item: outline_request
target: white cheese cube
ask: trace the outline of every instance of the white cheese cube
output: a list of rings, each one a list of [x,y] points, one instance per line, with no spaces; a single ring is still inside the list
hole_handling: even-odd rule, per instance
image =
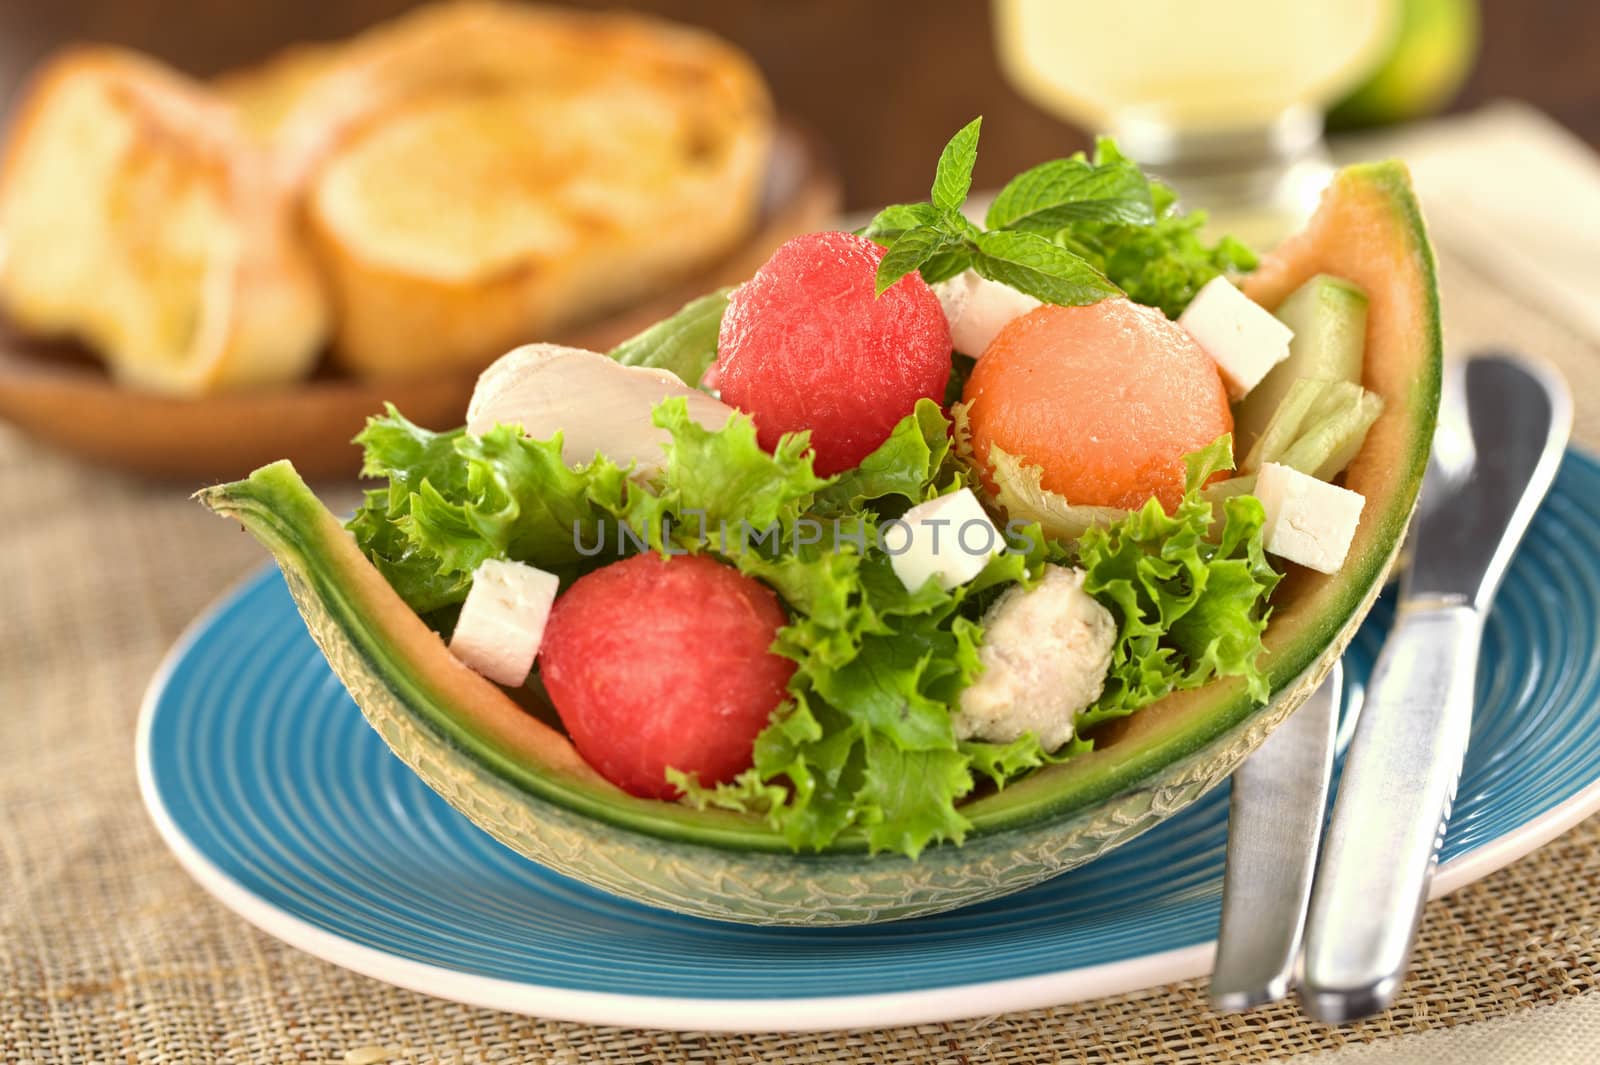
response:
[[[478,566],[449,644],[450,651],[466,665],[491,680],[510,687],[519,687],[526,682],[538,651],[559,584],[557,576],[522,563],[490,559]]]
[[[1005,549],[1006,543],[1000,530],[996,527],[973,492],[966,488],[912,507],[898,520],[887,522],[880,528],[880,539],[896,575],[910,592],[918,590],[932,576],[946,591],[968,582],[983,570],[991,558]]]
[[[983,278],[974,271],[968,270],[957,276],[934,286],[948,321],[955,350],[975,358],[981,355],[1005,325],[1041,305],[1041,301],[998,282]]]
[[[1225,277],[1218,276],[1204,286],[1179,317],[1178,323],[1215,362],[1232,399],[1239,400],[1258,384],[1271,368],[1288,356],[1293,331],[1269,312],[1248,298]]]
[[[1259,470],[1254,492],[1265,510],[1264,545],[1267,552],[1324,573],[1335,573],[1345,560],[1364,505],[1364,496],[1328,483],[1289,467],[1274,463],[1264,463]]]

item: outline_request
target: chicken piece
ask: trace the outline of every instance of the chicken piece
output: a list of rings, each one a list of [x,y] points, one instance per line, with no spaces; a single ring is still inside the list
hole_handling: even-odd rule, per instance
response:
[[[984,672],[962,692],[953,722],[957,738],[1007,743],[1033,731],[1046,751],[1054,751],[1073,739],[1075,715],[1099,698],[1110,664],[1118,629],[1110,612],[1083,589],[1084,572],[1050,564],[1041,582],[1029,591],[1017,585],[1006,591],[984,614],[985,637],[979,655]]]

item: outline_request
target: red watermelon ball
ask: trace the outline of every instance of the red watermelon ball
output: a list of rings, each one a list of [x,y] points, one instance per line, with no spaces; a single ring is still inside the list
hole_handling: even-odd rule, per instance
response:
[[[883,442],[922,397],[942,401],[952,368],[952,340],[936,293],[915,273],[907,275],[876,298],[874,277],[885,250],[870,240],[843,232],[821,232],[797,237],[784,244],[731,298],[720,328],[717,369],[722,399],[753,416],[761,446],[771,451],[784,433],[810,429],[817,473],[827,475],[852,468]]]
[[[553,605],[539,655],[542,681],[577,750],[603,777],[635,796],[674,799],[679,793],[665,778],[668,766],[696,776],[703,786],[728,781],[751,765],[754,740],[783,699],[796,664],[768,650],[787,619],[772,589],[704,555],[663,557],[651,552],[615,562],[580,578]]]

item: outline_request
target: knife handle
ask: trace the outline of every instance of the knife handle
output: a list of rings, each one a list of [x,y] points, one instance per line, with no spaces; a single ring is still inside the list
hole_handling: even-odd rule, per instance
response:
[[[1477,658],[1483,630],[1482,614],[1465,601],[1443,600],[1401,602],[1395,624],[1374,667],[1341,779],[1319,867],[1308,920],[1301,1000],[1308,1014],[1334,1024],[1379,1012],[1392,1004],[1404,975],[1458,781],[1471,724]]]

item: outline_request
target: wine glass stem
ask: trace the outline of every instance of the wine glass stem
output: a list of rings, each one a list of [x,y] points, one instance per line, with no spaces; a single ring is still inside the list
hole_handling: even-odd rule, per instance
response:
[[[1117,116],[1110,125],[1124,153],[1177,190],[1185,209],[1206,209],[1213,229],[1233,231],[1248,242],[1265,246],[1297,228],[1309,216],[1332,171],[1323,137],[1321,113],[1305,106],[1294,106],[1265,122],[1246,126],[1200,128],[1177,126],[1137,113]]]

